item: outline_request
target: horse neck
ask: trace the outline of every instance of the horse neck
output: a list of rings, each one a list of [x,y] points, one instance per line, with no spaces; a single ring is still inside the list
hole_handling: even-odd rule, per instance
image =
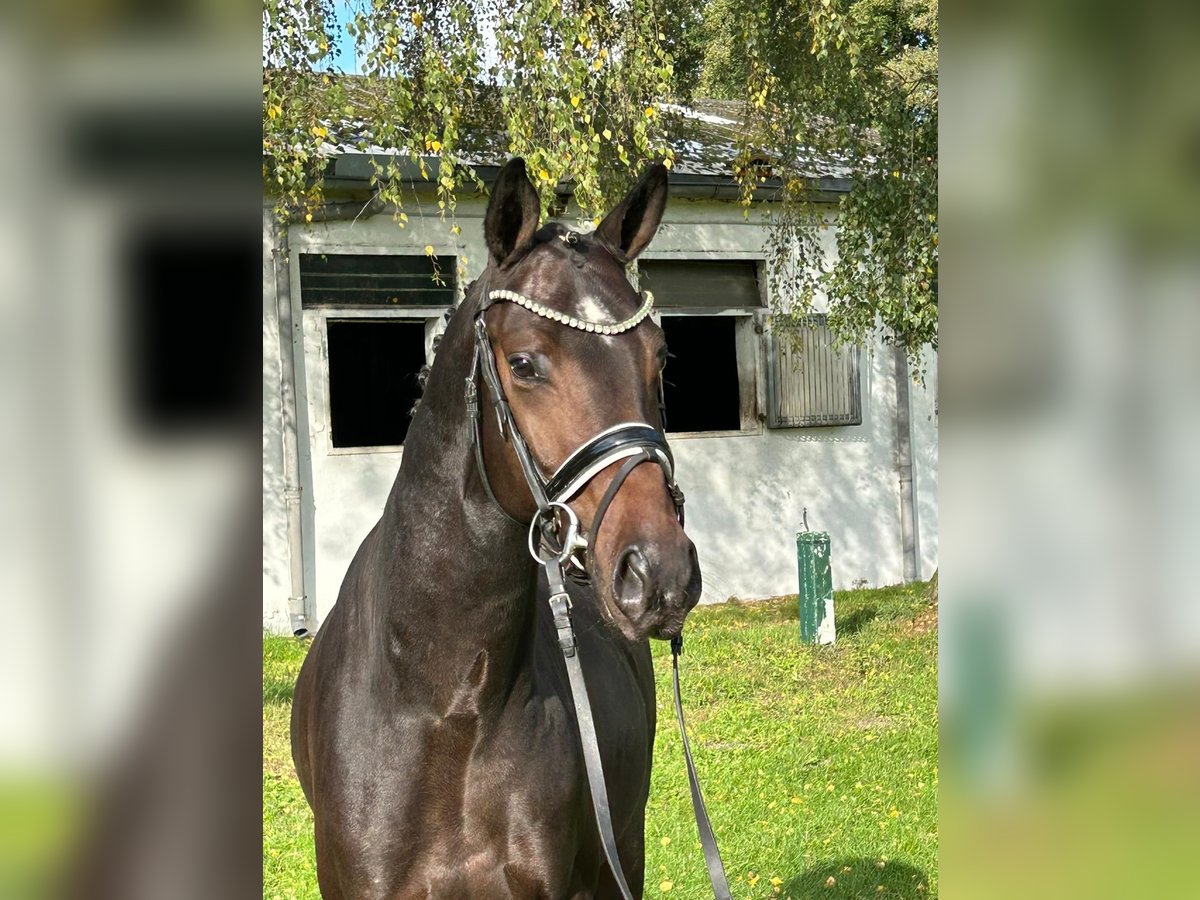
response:
[[[404,668],[404,678],[442,680],[451,693],[476,676],[498,684],[512,679],[532,635],[537,571],[525,547],[525,530],[506,517],[487,495],[477,472],[464,389],[475,348],[473,326],[476,292],[459,306],[444,334],[421,401],[405,441],[403,460],[378,529],[382,569],[385,573],[381,612],[391,659]],[[481,651],[485,652],[483,673],[477,671]],[[490,415],[490,404],[484,403],[482,415]]]

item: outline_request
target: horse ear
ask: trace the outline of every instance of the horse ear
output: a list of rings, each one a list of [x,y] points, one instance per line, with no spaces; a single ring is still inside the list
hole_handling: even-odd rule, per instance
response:
[[[596,235],[602,240],[625,262],[631,261],[643,251],[653,238],[659,226],[666,204],[668,189],[668,171],[662,163],[655,163],[647,168],[629,194],[605,218],[596,229]]]
[[[484,221],[485,240],[493,261],[502,266],[530,243],[538,227],[540,205],[537,193],[527,176],[524,160],[518,157],[510,160],[500,171],[492,190]]]

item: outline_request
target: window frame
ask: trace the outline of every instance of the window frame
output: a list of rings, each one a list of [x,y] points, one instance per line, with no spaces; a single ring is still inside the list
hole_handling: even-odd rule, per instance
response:
[[[443,317],[446,310],[454,307],[409,307],[404,309],[402,314],[381,315],[379,310],[330,306],[326,307],[309,307],[310,311],[317,313],[320,323],[320,360],[323,383],[322,419],[326,454],[333,456],[355,455],[365,453],[400,453],[403,449],[403,444],[338,447],[333,445],[331,378],[329,362],[329,322],[382,321],[424,325],[425,355],[426,365],[433,365],[432,339],[442,333],[446,324]]]
[[[738,387],[741,427],[737,429],[694,431],[674,431],[670,429],[670,417],[668,412],[668,429],[666,433],[670,440],[684,439],[743,436],[762,433],[762,422],[759,415],[759,395],[761,357],[758,352],[760,321],[760,313],[747,309],[719,310],[675,307],[657,311],[655,322],[661,326],[662,317],[714,318],[730,316],[739,320],[735,326],[735,360],[738,372]]]
[[[386,306],[382,307],[344,306],[329,304],[302,304],[299,258],[301,254],[356,255],[425,256],[422,249],[381,245],[353,245],[315,240],[308,234],[296,234],[292,243],[289,264],[291,283],[293,321],[300,325],[295,352],[306,370],[307,365],[302,334],[305,323],[316,320],[319,339],[318,375],[322,387],[319,414],[323,435],[321,442],[326,456],[335,457],[369,454],[402,454],[404,444],[352,447],[335,447],[332,442],[332,422],[328,338],[328,321],[381,320],[421,323],[425,326],[426,365],[433,365],[433,339],[444,332],[447,324],[444,314],[455,309],[462,301],[465,290],[461,280],[454,271],[453,303],[449,305],[417,307]],[[443,243],[434,245],[434,256],[453,256],[457,259],[466,250],[462,246]],[[296,374],[299,380],[302,371],[298,365]]]
[[[735,329],[741,428],[736,430],[721,430],[680,432],[670,430],[669,412],[667,436],[670,441],[754,436],[764,434],[765,376],[761,337],[764,319],[769,310],[765,255],[763,251],[735,250],[712,251],[671,251],[647,252],[639,260],[639,268],[642,261],[695,262],[749,262],[754,264],[759,292],[760,307],[654,307],[651,317],[660,327],[663,316],[719,317],[730,316],[740,319]]]

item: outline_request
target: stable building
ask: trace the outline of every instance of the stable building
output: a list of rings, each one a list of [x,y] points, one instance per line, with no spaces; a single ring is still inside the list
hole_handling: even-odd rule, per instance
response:
[[[830,533],[835,589],[931,578],[938,560],[936,356],[924,360],[925,383],[913,383],[906,357],[881,342],[854,348],[836,347],[818,306],[795,343],[771,335],[766,218],[757,206],[745,218],[731,168],[734,119],[712,108],[674,111],[690,128],[671,174],[671,195],[660,231],[638,262],[637,278],[655,294],[655,320],[664,328],[672,357],[665,372],[668,431],[687,503],[687,532],[697,546],[704,582],[702,602],[763,598],[797,591],[796,534],[805,526]],[[376,522],[400,465],[412,407],[421,393],[417,374],[433,357],[446,318],[488,259],[481,232],[486,196],[461,198],[456,213],[459,235],[438,214],[432,184],[409,172],[415,196],[430,202],[407,204],[405,228],[369,198],[370,158],[353,148],[330,146],[327,216],[282,226],[274,221],[269,197],[263,212],[263,627],[267,631],[315,630],[335,602],[346,568],[363,538]],[[827,218],[826,249],[833,254],[838,202],[850,185],[835,171],[822,174],[818,197]],[[486,184],[505,160],[487,157],[469,160]],[[577,227],[567,185],[563,186],[561,219]],[[759,194],[770,200],[769,180]]]

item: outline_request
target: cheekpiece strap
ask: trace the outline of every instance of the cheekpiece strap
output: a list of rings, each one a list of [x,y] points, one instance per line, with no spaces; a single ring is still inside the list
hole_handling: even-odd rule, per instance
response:
[[[475,318],[476,341],[476,351],[479,355],[482,374],[495,410],[501,435],[512,444],[528,485],[539,510],[548,509],[550,499],[546,496],[544,481],[516,424],[501,385],[494,356],[481,311]]]

